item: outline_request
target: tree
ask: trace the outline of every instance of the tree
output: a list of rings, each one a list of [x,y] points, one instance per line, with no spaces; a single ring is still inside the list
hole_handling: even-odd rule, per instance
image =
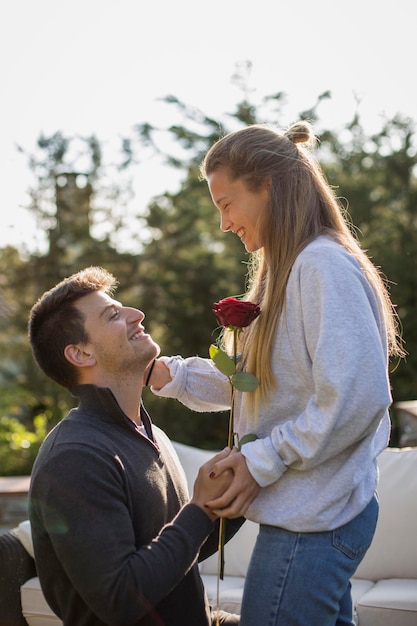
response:
[[[101,150],[97,140],[93,138],[81,141],[85,153],[77,152],[73,161],[71,153],[72,140],[56,133],[50,137],[39,137],[37,156],[29,155],[29,164],[37,180],[37,185],[31,191],[32,201],[29,210],[35,214],[39,227],[46,232],[46,250],[36,251],[25,258],[11,246],[0,250],[0,278],[2,298],[0,312],[0,337],[2,341],[2,354],[0,360],[0,386],[2,390],[0,403],[4,432],[10,434],[0,442],[3,447],[9,442],[12,451],[21,441],[20,455],[14,452],[15,461],[8,464],[11,472],[25,471],[25,464],[33,461],[31,450],[35,450],[43,431],[37,424],[47,424],[47,431],[62,418],[75,401],[66,391],[43,375],[34,362],[27,338],[27,324],[30,308],[41,294],[65,277],[88,265],[102,265],[118,276],[126,289],[134,282],[140,260],[138,256],[119,252],[112,246],[111,237],[118,228],[117,218],[112,218],[109,233],[98,239],[93,236],[93,225],[111,214],[111,203],[107,209],[93,204],[95,193],[93,182],[98,186]],[[80,153],[84,162],[90,160],[90,165],[81,170],[76,167]],[[114,185],[111,192],[113,199],[122,196],[122,189],[115,193]],[[23,448],[29,441],[30,449]],[[3,473],[7,464],[3,463]]]
[[[405,361],[391,363],[394,401],[415,398],[417,393],[417,332],[414,322],[416,307],[417,282],[416,176],[415,124],[409,119],[398,117],[386,121],[379,132],[369,136],[364,131],[358,114],[341,132],[341,137],[328,130],[320,132],[319,156],[330,182],[335,186],[350,212],[362,245],[388,278],[391,295],[400,316],[408,357]],[[166,160],[173,165],[187,168],[187,175],[179,192],[174,196],[164,195],[151,206],[148,222],[156,231],[156,237],[144,250],[144,257],[156,287],[148,292],[152,295],[153,308],[158,310],[158,326],[165,329],[160,335],[165,354],[169,345],[173,348],[169,353],[188,353],[187,348],[193,346],[192,354],[201,353],[198,342],[193,342],[199,330],[210,328],[209,303],[203,292],[196,308],[179,304],[182,298],[198,292],[199,281],[191,279],[179,250],[193,242],[194,250],[190,247],[191,257],[195,259],[195,242],[204,235],[216,253],[206,257],[205,274],[213,272],[221,280],[226,265],[231,266],[226,275],[236,293],[243,291],[244,272],[234,275],[242,250],[224,249],[224,234],[217,240],[210,214],[213,209],[207,208],[208,195],[197,183],[197,166],[205,151],[219,135],[231,129],[182,104],[175,97],[168,97],[166,103],[181,110],[184,116],[184,126],[177,125],[166,130],[191,155],[188,160],[168,156]],[[269,122],[278,119],[285,95],[279,93],[264,100],[263,105],[273,105],[273,109],[256,108],[245,98],[229,118],[234,126],[260,122]],[[326,92],[318,97],[314,106],[301,113],[299,118],[318,122],[317,110],[322,100],[331,96]],[[136,129],[140,138],[146,137],[147,146],[152,145],[152,134],[156,129],[147,124]],[[205,217],[201,236],[196,231],[196,215]],[[178,276],[188,276],[186,285],[178,286]],[[184,237],[180,224],[186,224],[189,242]],[[214,295],[201,278],[200,283],[207,294]],[[161,273],[152,274],[158,266]],[[170,296],[164,299],[163,293]]]
[[[28,160],[38,182],[32,191],[31,207],[46,235],[46,248],[25,257],[13,248],[0,249],[0,322],[0,336],[4,347],[0,360],[1,411],[4,417],[16,419],[33,433],[42,432],[34,426],[37,417],[46,420],[48,430],[69,409],[70,395],[43,376],[33,362],[26,337],[26,326],[29,309],[39,295],[62,278],[88,265],[103,265],[120,280],[119,300],[145,310],[145,326],[161,345],[163,353],[207,356],[209,345],[215,337],[217,322],[212,312],[213,301],[245,292],[247,257],[238,239],[219,231],[217,213],[211,202],[206,185],[198,177],[199,164],[208,147],[222,134],[247,124],[275,121],[283,116],[285,96],[281,91],[265,98],[256,106],[251,100],[251,92],[246,86],[249,66],[243,66],[234,79],[242,84],[243,98],[233,113],[218,121],[168,95],[165,101],[179,113],[182,121],[166,129],[156,127],[148,122],[138,124],[123,141],[120,162],[112,165],[112,176],[122,184],[109,184],[100,143],[96,138],[66,138],[60,133],[39,139],[37,154]],[[338,186],[338,194],[349,199],[348,206],[363,246],[391,280],[391,291],[402,321],[408,357],[392,374],[394,401],[416,398],[417,338],[413,322],[416,305],[416,225],[415,128],[412,121],[398,117],[386,121],[380,132],[367,136],[358,115],[339,133],[324,129],[319,132],[320,143],[319,156],[331,184]],[[144,157],[157,155],[181,173],[180,190],[155,197],[144,212],[139,210],[133,217],[143,228],[131,228],[134,254],[118,249],[117,235],[127,227],[118,207],[130,197],[130,177]],[[174,401],[160,400],[145,390],[145,402],[154,420],[174,439],[212,449],[224,446],[228,413],[213,417],[192,413]],[[318,122],[319,104],[331,95],[326,91],[298,117]],[[18,426],[8,423],[7,432],[20,433]]]
[[[395,401],[417,398],[417,329],[415,323],[417,304],[417,180],[415,175],[417,162],[417,152],[415,144],[416,126],[413,120],[398,115],[391,120],[385,120],[381,131],[371,136],[366,136],[357,116],[347,127],[343,135],[343,142],[333,135],[327,134],[321,138],[324,147],[331,150],[332,158],[326,162],[326,170],[330,181],[337,182],[339,195],[349,199],[348,207],[363,247],[368,250],[374,262],[387,278],[392,298],[400,317],[405,347],[409,356],[399,364],[393,361],[391,377]]]
[[[135,127],[133,137],[125,138],[126,166],[139,162],[142,149],[153,150],[155,154],[161,154],[159,146],[161,132],[167,134],[174,153],[164,153],[166,162],[173,167],[180,168],[185,174],[179,191],[175,194],[166,193],[154,200],[149,207],[147,226],[152,232],[152,239],[144,245],[141,266],[142,272],[137,298],[147,312],[147,323],[154,338],[161,343],[163,354],[199,355],[206,358],[217,322],[212,312],[213,303],[223,297],[245,293],[248,257],[238,238],[220,233],[218,225],[218,214],[210,198],[206,184],[199,181],[199,164],[209,146],[224,133],[234,128],[264,121],[266,116],[277,117],[283,105],[284,94],[278,93],[264,99],[259,110],[247,99],[248,93],[245,89],[245,97],[237,106],[235,113],[227,115],[224,124],[212,119],[196,108],[188,107],[172,95],[165,99],[168,106],[179,110],[184,119],[184,125],[175,125],[164,130],[147,123]],[[146,402],[154,419],[175,439],[213,449],[225,445],[227,428],[227,414],[211,417],[190,411],[175,401],[161,400],[147,393]],[[313,118],[321,101],[329,96],[328,91],[319,97],[314,105],[300,116]]]

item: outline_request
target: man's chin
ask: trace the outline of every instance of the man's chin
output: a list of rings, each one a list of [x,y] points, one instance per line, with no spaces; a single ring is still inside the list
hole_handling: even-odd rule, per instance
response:
[[[160,347],[156,342],[152,340],[155,348],[155,353],[152,359],[156,358],[160,355],[161,351],[161,349]]]

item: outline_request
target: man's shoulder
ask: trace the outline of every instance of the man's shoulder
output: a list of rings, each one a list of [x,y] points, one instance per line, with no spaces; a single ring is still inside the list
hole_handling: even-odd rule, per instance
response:
[[[97,424],[95,420],[89,419],[89,416],[78,409],[73,409],[70,413],[55,426],[47,435],[41,446],[37,456],[38,464],[47,460],[69,448],[74,452],[76,449],[97,448],[102,448],[106,446],[106,441],[111,442],[114,438],[114,427],[110,433],[102,423]]]

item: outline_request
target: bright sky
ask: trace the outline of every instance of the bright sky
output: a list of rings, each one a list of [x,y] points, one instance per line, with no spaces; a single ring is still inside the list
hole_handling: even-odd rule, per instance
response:
[[[382,115],[406,114],[417,121],[415,26],[411,0],[315,0],[211,0],[204,4],[191,0],[154,0],[148,3],[137,0],[9,0],[0,6],[0,87],[1,91],[0,146],[1,199],[0,212],[0,245],[35,245],[33,223],[22,206],[28,203],[27,191],[30,181],[26,159],[16,151],[16,143],[31,153],[41,132],[49,135],[60,130],[66,135],[95,135],[109,143],[116,142],[121,135],[127,135],[134,124],[145,122],[168,124],[167,109],[155,101],[171,93],[188,105],[198,107],[213,117],[232,111],[242,95],[231,81],[237,62],[247,60],[253,64],[251,77],[252,97],[256,103],[264,96],[281,91],[287,94],[286,118],[276,122],[283,126],[293,121],[297,113],[312,106],[321,92],[331,90],[332,98],[322,104],[319,110],[323,126],[337,130],[352,118],[357,97],[361,102],[360,109],[366,129],[379,130]],[[146,203],[153,194],[162,193],[175,184],[169,173],[152,164],[136,189],[140,202]]]

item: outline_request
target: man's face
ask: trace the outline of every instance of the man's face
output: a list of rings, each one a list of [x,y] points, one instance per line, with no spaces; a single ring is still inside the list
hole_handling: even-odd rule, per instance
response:
[[[76,307],[83,313],[85,319],[84,326],[90,340],[84,347],[92,355],[103,374],[118,375],[143,371],[152,359],[159,354],[160,348],[144,330],[142,323],[145,316],[143,312],[131,307],[126,307],[102,291],[97,291],[83,297],[76,303]]]

